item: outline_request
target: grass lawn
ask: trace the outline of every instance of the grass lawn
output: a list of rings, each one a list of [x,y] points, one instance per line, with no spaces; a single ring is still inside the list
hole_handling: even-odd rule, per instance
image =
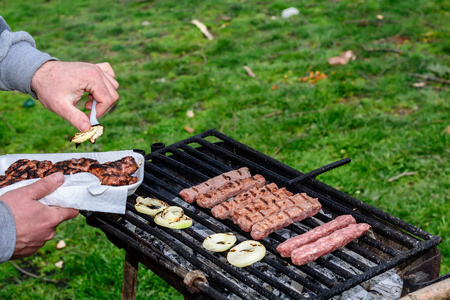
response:
[[[443,237],[441,274],[450,273],[450,200],[449,196],[450,78],[450,2],[442,0],[377,1],[373,0],[285,1],[116,1],[58,0],[50,1],[0,0],[1,13],[14,31],[25,30],[34,36],[39,49],[65,61],[111,62],[120,85],[120,99],[112,110],[100,120],[106,131],[95,145],[85,144],[77,149],[67,141],[77,131],[68,123],[39,104],[29,107],[23,106],[29,96],[15,92],[0,93],[0,154],[105,151],[129,149],[149,149],[153,142],[173,143],[192,135],[184,127],[193,128],[197,134],[212,127],[241,142],[301,171],[306,172],[345,157],[351,157],[352,163],[317,177],[322,181],[431,233]],[[124,252],[108,241],[102,232],[87,225],[83,216],[59,226],[55,238],[34,256],[15,262],[22,268],[57,283],[35,279],[18,272],[10,262],[0,266],[0,299],[115,299],[120,298]],[[182,299],[181,295],[141,265],[138,281],[138,299]],[[330,66],[326,60],[348,50],[352,50],[356,58],[344,65]],[[196,18],[208,27],[214,36],[213,40],[206,39],[197,27],[190,22]],[[280,18],[281,10],[292,6],[297,7],[301,13],[287,19]],[[58,240],[65,240],[68,246],[61,251],[55,248]],[[325,74],[316,81],[310,79],[310,73]],[[64,266],[61,270],[53,264],[64,259]],[[250,77],[244,67],[248,66],[257,77]],[[391,179],[406,172],[410,175]]]

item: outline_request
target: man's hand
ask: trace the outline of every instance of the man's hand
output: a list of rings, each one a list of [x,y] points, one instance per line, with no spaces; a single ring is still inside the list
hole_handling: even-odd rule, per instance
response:
[[[50,240],[54,237],[56,226],[66,220],[74,218],[78,215],[78,210],[69,208],[51,207],[38,202],[38,200],[51,193],[64,183],[64,175],[61,173],[55,173],[27,186],[10,191],[1,196],[0,199],[6,203],[10,208],[13,214],[16,225],[16,244],[14,253],[11,259],[15,259],[32,255],[39,249],[45,245],[46,241]]]
[[[102,116],[119,98],[117,91],[119,85],[115,78],[115,74],[109,63],[92,64],[79,62],[48,61],[39,68],[34,75],[31,82],[31,89],[36,93],[39,100],[47,109],[59,115],[68,121],[81,132],[86,132],[90,127],[89,117],[84,113],[76,108],[75,106],[84,94],[88,91],[90,100],[85,105],[86,109],[92,109],[92,100],[95,99],[98,103],[96,109],[98,118]]]

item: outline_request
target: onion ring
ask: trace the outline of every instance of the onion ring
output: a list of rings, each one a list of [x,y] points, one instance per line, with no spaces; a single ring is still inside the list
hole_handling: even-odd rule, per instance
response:
[[[228,252],[227,259],[229,263],[237,267],[245,267],[250,265],[260,260],[264,257],[266,253],[266,249],[260,242],[252,240],[248,240],[241,243],[234,247]]]
[[[188,227],[192,225],[192,219],[184,214],[184,210],[180,207],[174,206],[170,206],[162,211],[161,211],[156,214],[154,220],[156,224],[165,227],[175,229],[183,229]]]
[[[153,198],[148,198],[150,197],[144,198],[140,196],[138,198],[137,196],[135,208],[138,212],[146,214],[151,216],[155,216],[158,213],[169,207],[170,206],[166,203],[160,200]]]
[[[233,233],[229,232],[230,233],[218,233],[210,235],[206,237],[203,243],[203,247],[207,249],[208,250],[215,252],[223,252],[227,250],[233,246],[236,242],[237,241],[236,237]]]

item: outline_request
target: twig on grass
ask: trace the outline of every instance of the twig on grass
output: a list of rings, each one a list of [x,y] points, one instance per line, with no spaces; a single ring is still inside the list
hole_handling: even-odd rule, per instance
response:
[[[0,111],[0,115],[2,119],[10,130],[14,132],[12,133],[17,133],[17,132],[14,127],[12,127]]]
[[[196,25],[199,30],[203,33],[206,38],[210,40],[214,40],[214,36],[210,33],[206,26],[198,20],[196,19],[195,19],[190,22],[195,25]]]
[[[428,81],[432,81],[446,84],[450,84],[450,81],[445,79],[429,76],[413,73],[409,73],[410,76],[423,79]]]
[[[366,51],[369,52],[392,52],[396,53],[403,54],[403,52],[402,50],[386,48],[369,48],[363,45],[360,46]]]
[[[388,181],[388,182],[392,182],[399,178],[406,176],[413,176],[417,174],[419,172],[414,171],[412,172],[404,172],[400,174],[390,178]]]
[[[281,151],[283,147],[289,144],[306,136],[307,135],[301,134],[297,136],[298,137],[293,138],[282,145],[277,149],[274,151],[273,156],[275,156]]]
[[[18,266],[17,264],[10,260],[10,263],[20,272],[28,276],[48,282],[59,283],[60,283],[60,281],[46,278],[38,276],[23,269]]]

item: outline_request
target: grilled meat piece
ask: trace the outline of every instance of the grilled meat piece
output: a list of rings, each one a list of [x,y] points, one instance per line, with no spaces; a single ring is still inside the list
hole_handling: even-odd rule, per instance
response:
[[[5,172],[5,175],[8,176],[15,178],[22,179],[22,180],[27,179],[37,178],[39,176],[36,174],[37,166],[36,168],[36,163],[27,159],[20,159],[12,164]]]
[[[123,174],[131,174],[135,173],[138,168],[138,166],[135,160],[132,156],[128,156],[118,160],[101,164],[99,163],[94,163],[90,165],[88,172],[98,177],[102,176],[105,174],[113,175],[112,174],[120,175]]]
[[[343,247],[349,243],[353,240],[363,235],[366,231],[370,229],[371,225],[364,223],[360,223],[358,224],[351,224],[344,228],[338,230],[325,237],[323,237],[314,242],[300,247],[296,249],[291,252],[291,259],[293,263],[300,266],[313,261],[322,256]]]
[[[251,235],[255,240],[259,240],[265,238],[271,233],[292,224],[313,216],[320,211],[321,205],[317,198],[311,198],[304,193],[295,195],[290,199],[296,202],[295,206],[291,206],[283,210],[273,214],[253,225],[251,229]]]
[[[0,188],[2,188],[13,184],[21,180],[20,178],[16,178],[8,176],[2,175],[0,175]]]
[[[250,232],[253,225],[274,213],[291,206],[295,206],[295,202],[290,199],[292,193],[288,191],[284,188],[278,190],[273,193],[255,200],[247,205],[236,211],[232,214],[232,218],[233,222],[246,232]]]
[[[260,187],[253,188],[246,192],[236,195],[232,200],[225,202],[220,203],[222,204],[217,205],[212,208],[211,212],[215,218],[220,219],[225,219],[229,217],[234,211],[240,208],[245,206],[252,201],[260,198],[274,192],[279,189],[275,183],[270,183],[270,184]]]
[[[36,173],[39,178],[41,178],[45,177],[47,172],[53,167],[53,163],[51,161],[45,160],[43,161],[37,161],[36,164],[36,169],[37,167]]]
[[[210,192],[224,185],[229,182],[234,181],[241,179],[250,177],[251,175],[249,169],[244,167],[237,170],[233,170],[219,175],[208,180],[198,185],[188,188],[184,189],[179,193],[184,200],[189,203],[194,203],[198,195]]]
[[[102,185],[119,186],[125,185],[129,185],[133,184],[137,182],[137,178],[127,174],[103,174],[98,176],[99,180],[100,180]]]
[[[27,159],[21,159],[11,164],[9,168],[5,172],[5,176],[0,176],[0,188],[17,182],[21,180],[36,178],[42,178],[56,172],[60,172],[66,175],[84,172],[91,172],[101,180],[102,184],[115,186],[132,184],[137,182],[137,178],[132,176],[139,167],[135,160],[132,156],[128,156],[119,160],[102,164],[99,164],[97,160],[86,158],[82,158],[78,159],[74,158],[58,162],[54,164],[50,161],[45,160],[41,161],[35,160],[31,161]]]
[[[75,167],[77,159],[73,158],[73,159],[57,162],[53,164],[52,168],[48,170],[45,174],[45,176],[47,176],[56,172],[59,172],[64,174],[65,175],[74,174],[82,172],[81,170]]]
[[[262,187],[265,183],[265,178],[258,174],[257,175],[247,178],[240,179],[235,181],[231,181],[211,192],[199,195],[196,200],[197,204],[202,207],[206,208],[210,208],[225,201],[230,198],[240,193],[245,192],[255,187]]]
[[[342,215],[331,221],[317,227],[303,234],[298,235],[289,239],[282,243],[278,245],[277,250],[281,255],[283,257],[290,257],[292,251],[304,245],[312,243],[321,238],[329,235],[335,231],[346,227],[351,224],[356,224],[356,220],[350,215]]]

